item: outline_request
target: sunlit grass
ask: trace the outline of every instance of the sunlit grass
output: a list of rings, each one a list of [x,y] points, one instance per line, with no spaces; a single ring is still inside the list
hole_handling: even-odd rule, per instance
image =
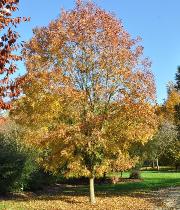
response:
[[[180,172],[175,172],[147,171],[142,171],[141,174],[142,181],[138,182],[125,182],[114,185],[107,185],[97,186],[97,189],[101,191],[104,190],[108,190],[116,192],[127,192],[142,191],[157,190],[161,188],[170,187],[180,186]],[[129,177],[129,173],[127,172],[125,173],[123,173],[123,178],[127,178]],[[118,174],[114,174],[110,176],[116,175],[120,175]]]

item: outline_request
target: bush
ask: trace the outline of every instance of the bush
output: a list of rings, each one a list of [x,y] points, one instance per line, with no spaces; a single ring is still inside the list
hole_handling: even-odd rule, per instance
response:
[[[112,179],[112,184],[117,184],[119,181],[119,177],[113,176],[115,177],[112,177],[111,181]]]
[[[0,134],[0,193],[5,193],[12,190],[15,186],[17,182],[20,178],[25,164],[26,158],[24,154],[18,150],[18,149],[17,145],[15,141],[12,141],[3,134]]]
[[[141,179],[140,172],[139,170],[133,170],[131,173],[129,178],[132,179]]]
[[[34,191],[41,190],[45,187],[55,182],[56,181],[56,177],[51,174],[47,172],[44,172],[43,169],[39,168],[36,169],[36,170],[32,172],[26,181],[26,185],[25,190],[29,190]]]
[[[24,162],[23,167],[20,171],[21,173],[19,177],[15,181],[13,190],[22,191],[34,191],[43,189],[43,187],[48,185],[55,181],[55,177],[49,173],[45,172],[44,171],[38,164],[36,161],[37,152],[28,150],[27,149],[23,151],[21,150],[22,155],[24,155]]]
[[[43,172],[43,171],[36,162],[35,160],[37,155],[35,151],[31,151],[26,149],[19,145],[18,144],[16,140],[11,136],[0,133],[0,194],[4,194],[11,191],[35,190],[43,189],[44,185],[48,185],[54,181],[56,179],[51,174]]]

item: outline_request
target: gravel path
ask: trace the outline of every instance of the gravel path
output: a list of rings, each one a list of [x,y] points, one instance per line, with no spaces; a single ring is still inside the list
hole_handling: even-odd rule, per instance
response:
[[[158,191],[156,196],[158,196],[155,198],[163,203],[163,207],[159,207],[154,209],[157,210],[180,210],[180,187],[170,187],[172,188],[164,189]]]

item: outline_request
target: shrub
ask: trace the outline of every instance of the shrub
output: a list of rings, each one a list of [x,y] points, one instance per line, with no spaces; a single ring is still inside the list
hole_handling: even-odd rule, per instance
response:
[[[41,190],[45,187],[55,182],[56,178],[56,177],[51,174],[47,172],[43,171],[43,169],[39,168],[36,169],[36,170],[32,172],[28,178],[27,182],[26,180],[26,185],[25,190],[29,190],[34,191]]]
[[[115,177],[112,177],[111,181],[112,179],[112,184],[117,184],[119,181],[119,177],[113,176]]]
[[[4,124],[2,125],[0,131],[0,193],[2,194],[6,193],[10,191],[34,190],[41,189],[45,184],[49,184],[54,180],[53,176],[49,174],[44,172],[39,166],[36,161],[37,155],[37,151],[33,151],[26,148],[22,143],[21,137],[20,137],[19,133],[21,133],[21,128],[9,120],[6,120]]]
[[[140,179],[141,178],[140,173],[140,171],[138,170],[132,170],[132,171],[129,178],[132,179]]]
[[[24,154],[18,150],[18,149],[17,145],[15,141],[11,141],[10,139],[6,138],[4,134],[0,133],[0,193],[5,193],[12,190],[15,187],[16,183],[20,178],[25,164],[26,158]]]

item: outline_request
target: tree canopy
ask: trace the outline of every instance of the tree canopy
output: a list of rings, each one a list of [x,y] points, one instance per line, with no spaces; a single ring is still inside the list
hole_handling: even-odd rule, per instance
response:
[[[49,26],[35,29],[33,38],[25,45],[24,54],[26,61],[27,72],[26,81],[22,87],[24,95],[21,99],[15,102],[15,106],[12,115],[17,123],[25,125],[29,129],[24,136],[25,141],[41,150],[39,160],[46,169],[54,172],[63,171],[67,175],[72,173],[77,176],[84,175],[90,177],[91,185],[95,176],[110,170],[113,160],[117,161],[120,153],[126,154],[131,144],[138,141],[145,142],[153,135],[156,128],[156,117],[154,112],[155,94],[155,85],[153,75],[150,70],[150,63],[148,59],[143,57],[143,48],[139,43],[139,38],[133,40],[128,32],[124,29],[122,23],[113,15],[99,8],[94,4],[90,2],[77,1],[74,9],[70,11],[62,11],[60,17],[49,24]],[[94,202],[93,197],[90,201]]]
[[[18,96],[20,92],[19,88],[19,84],[22,82],[23,78],[21,77],[22,78],[13,79],[12,74],[16,73],[17,67],[16,62],[22,59],[23,58],[14,51],[17,51],[20,46],[21,45],[17,43],[18,37],[19,39],[19,34],[15,31],[14,30],[21,21],[27,21],[30,19],[18,17],[13,18],[12,13],[15,12],[18,8],[18,0],[3,0],[1,1],[0,2],[0,110],[3,109],[9,109],[11,105],[9,102],[9,99]]]

